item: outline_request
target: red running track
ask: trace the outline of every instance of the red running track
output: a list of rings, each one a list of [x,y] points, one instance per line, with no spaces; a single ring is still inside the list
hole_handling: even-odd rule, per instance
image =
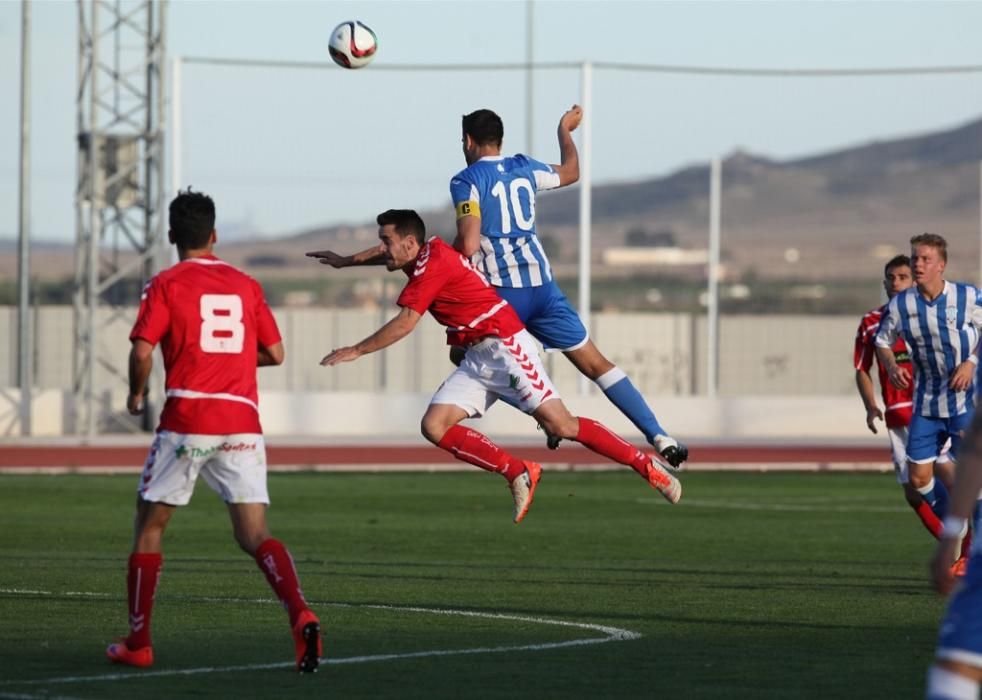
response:
[[[712,444],[700,445],[690,445],[690,466],[722,464],[887,464],[891,460],[887,446],[809,445],[784,445]],[[376,446],[364,444],[332,445],[276,445],[267,443],[267,458],[270,466],[328,467],[332,465],[445,465],[457,463],[450,454],[427,444],[388,445]],[[0,446],[0,470],[18,468],[133,468],[142,466],[149,447],[149,439],[146,446],[118,445],[22,445]],[[551,464],[590,465],[606,462],[603,458],[576,444],[564,443],[558,451],[550,451],[545,446],[525,443],[504,446],[520,458]]]

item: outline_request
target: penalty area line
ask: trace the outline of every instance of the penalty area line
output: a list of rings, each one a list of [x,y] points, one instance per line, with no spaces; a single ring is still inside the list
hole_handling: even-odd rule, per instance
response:
[[[322,665],[335,665],[380,662],[444,656],[503,653],[522,651],[539,651],[635,640],[641,638],[641,634],[630,630],[593,623],[577,622],[551,618],[439,608],[377,604],[366,604],[311,601],[314,606],[327,607],[360,608],[388,611],[476,618],[572,628],[599,633],[603,636],[553,642],[454,649],[436,649],[411,652],[368,655],[321,659]],[[153,678],[289,668],[294,666],[292,661],[228,666],[213,666],[181,669],[122,672],[104,674],[37,679],[0,681],[0,686],[37,686],[89,682],[109,682],[139,678]],[[50,591],[0,588],[0,594],[41,596],[50,595],[102,598],[110,598],[108,594],[89,592],[67,592],[59,594]],[[270,598],[249,599],[235,598],[193,597],[198,602],[278,603]]]

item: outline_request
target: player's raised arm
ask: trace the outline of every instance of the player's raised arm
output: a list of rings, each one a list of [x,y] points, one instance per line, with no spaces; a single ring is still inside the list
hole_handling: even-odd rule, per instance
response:
[[[574,105],[561,117],[557,130],[561,159],[560,164],[552,166],[560,178],[560,187],[575,183],[579,178],[579,172],[578,151],[572,137],[572,133],[579,125],[582,119],[582,108],[578,105]]]
[[[399,314],[393,318],[371,335],[355,345],[335,349],[321,360],[320,364],[324,366],[333,366],[340,363],[354,360],[363,355],[378,351],[393,344],[412,332],[421,317],[419,313],[408,307],[402,307]]]
[[[316,258],[321,264],[329,265],[336,269],[353,266],[374,265],[380,265],[385,264],[385,252],[382,246],[377,245],[356,253],[345,256],[330,250],[311,251],[304,254],[308,257]]]

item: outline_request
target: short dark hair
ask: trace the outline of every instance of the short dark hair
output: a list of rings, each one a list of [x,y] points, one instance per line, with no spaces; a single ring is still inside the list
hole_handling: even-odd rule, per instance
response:
[[[909,256],[902,254],[897,255],[887,262],[884,268],[884,277],[893,269],[897,267],[904,266],[911,267],[911,261]]]
[[[425,225],[418,213],[414,210],[408,209],[390,209],[378,215],[376,221],[379,226],[394,225],[396,232],[403,238],[409,235],[413,235],[420,246],[424,244],[426,236]]]
[[[937,234],[929,233],[922,233],[911,238],[910,241],[912,248],[922,244],[937,249],[942,259],[946,262],[948,258],[947,253],[947,242],[943,237]]]
[[[213,200],[206,194],[192,191],[190,187],[185,191],[181,191],[169,204],[169,225],[174,244],[180,249],[191,250],[204,248],[208,245],[211,234],[215,228],[215,206]]]
[[[503,123],[500,117],[493,111],[486,109],[480,109],[462,117],[462,125],[463,133],[471,137],[474,142],[479,145],[492,145],[501,146],[503,139]]]

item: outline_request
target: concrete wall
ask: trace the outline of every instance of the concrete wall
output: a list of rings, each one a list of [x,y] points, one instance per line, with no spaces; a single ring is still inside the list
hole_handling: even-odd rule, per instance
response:
[[[865,426],[865,412],[857,397],[760,397],[710,399],[699,397],[656,397],[651,405],[667,430],[688,440],[825,442],[886,445],[884,434],[872,435]],[[418,425],[432,393],[318,392],[262,391],[259,410],[266,435],[389,441],[422,440]],[[33,396],[32,437],[52,437],[75,434],[74,413],[71,394],[57,389],[41,391]],[[531,418],[499,402],[475,426],[495,438],[542,439]],[[579,396],[572,390],[563,397],[572,412],[599,420],[615,431],[634,440],[640,439],[638,432],[602,395]],[[138,433],[140,425],[125,412],[126,390],[119,390],[99,395],[103,414],[99,429],[101,433]],[[18,390],[0,390],[0,439],[21,437]]]
[[[628,373],[670,429],[692,436],[741,436],[775,422],[768,430],[774,435],[863,435],[862,430],[838,426],[842,414],[861,416],[861,406],[855,394],[850,354],[859,318],[818,316],[728,316],[720,319],[720,402],[703,400],[706,389],[706,326],[704,317],[685,314],[631,314],[597,313],[592,317],[593,339],[609,358]],[[443,330],[427,315],[412,335],[385,351],[336,368],[323,368],[317,363],[330,349],[360,341],[395,313],[394,309],[374,310],[283,308],[274,310],[288,354],[284,366],[259,370],[265,428],[275,434],[370,434],[391,421],[385,430],[399,430],[407,420],[412,434],[427,399],[450,371]],[[52,435],[75,430],[71,391],[74,345],[71,307],[41,307],[36,315],[34,434]],[[106,411],[99,429],[110,433],[137,429],[123,409],[128,336],[136,309],[103,310],[98,337],[99,359],[95,379]],[[16,309],[0,306],[0,422],[0,437],[19,434],[18,393],[13,387],[16,380]],[[579,394],[579,374],[560,354],[548,353],[546,363],[553,380],[575,411],[607,421],[619,430],[623,419],[593,386],[585,397]],[[525,420],[495,416],[514,412],[498,408],[487,420],[516,435],[526,431]],[[623,432],[634,430],[624,421]]]

